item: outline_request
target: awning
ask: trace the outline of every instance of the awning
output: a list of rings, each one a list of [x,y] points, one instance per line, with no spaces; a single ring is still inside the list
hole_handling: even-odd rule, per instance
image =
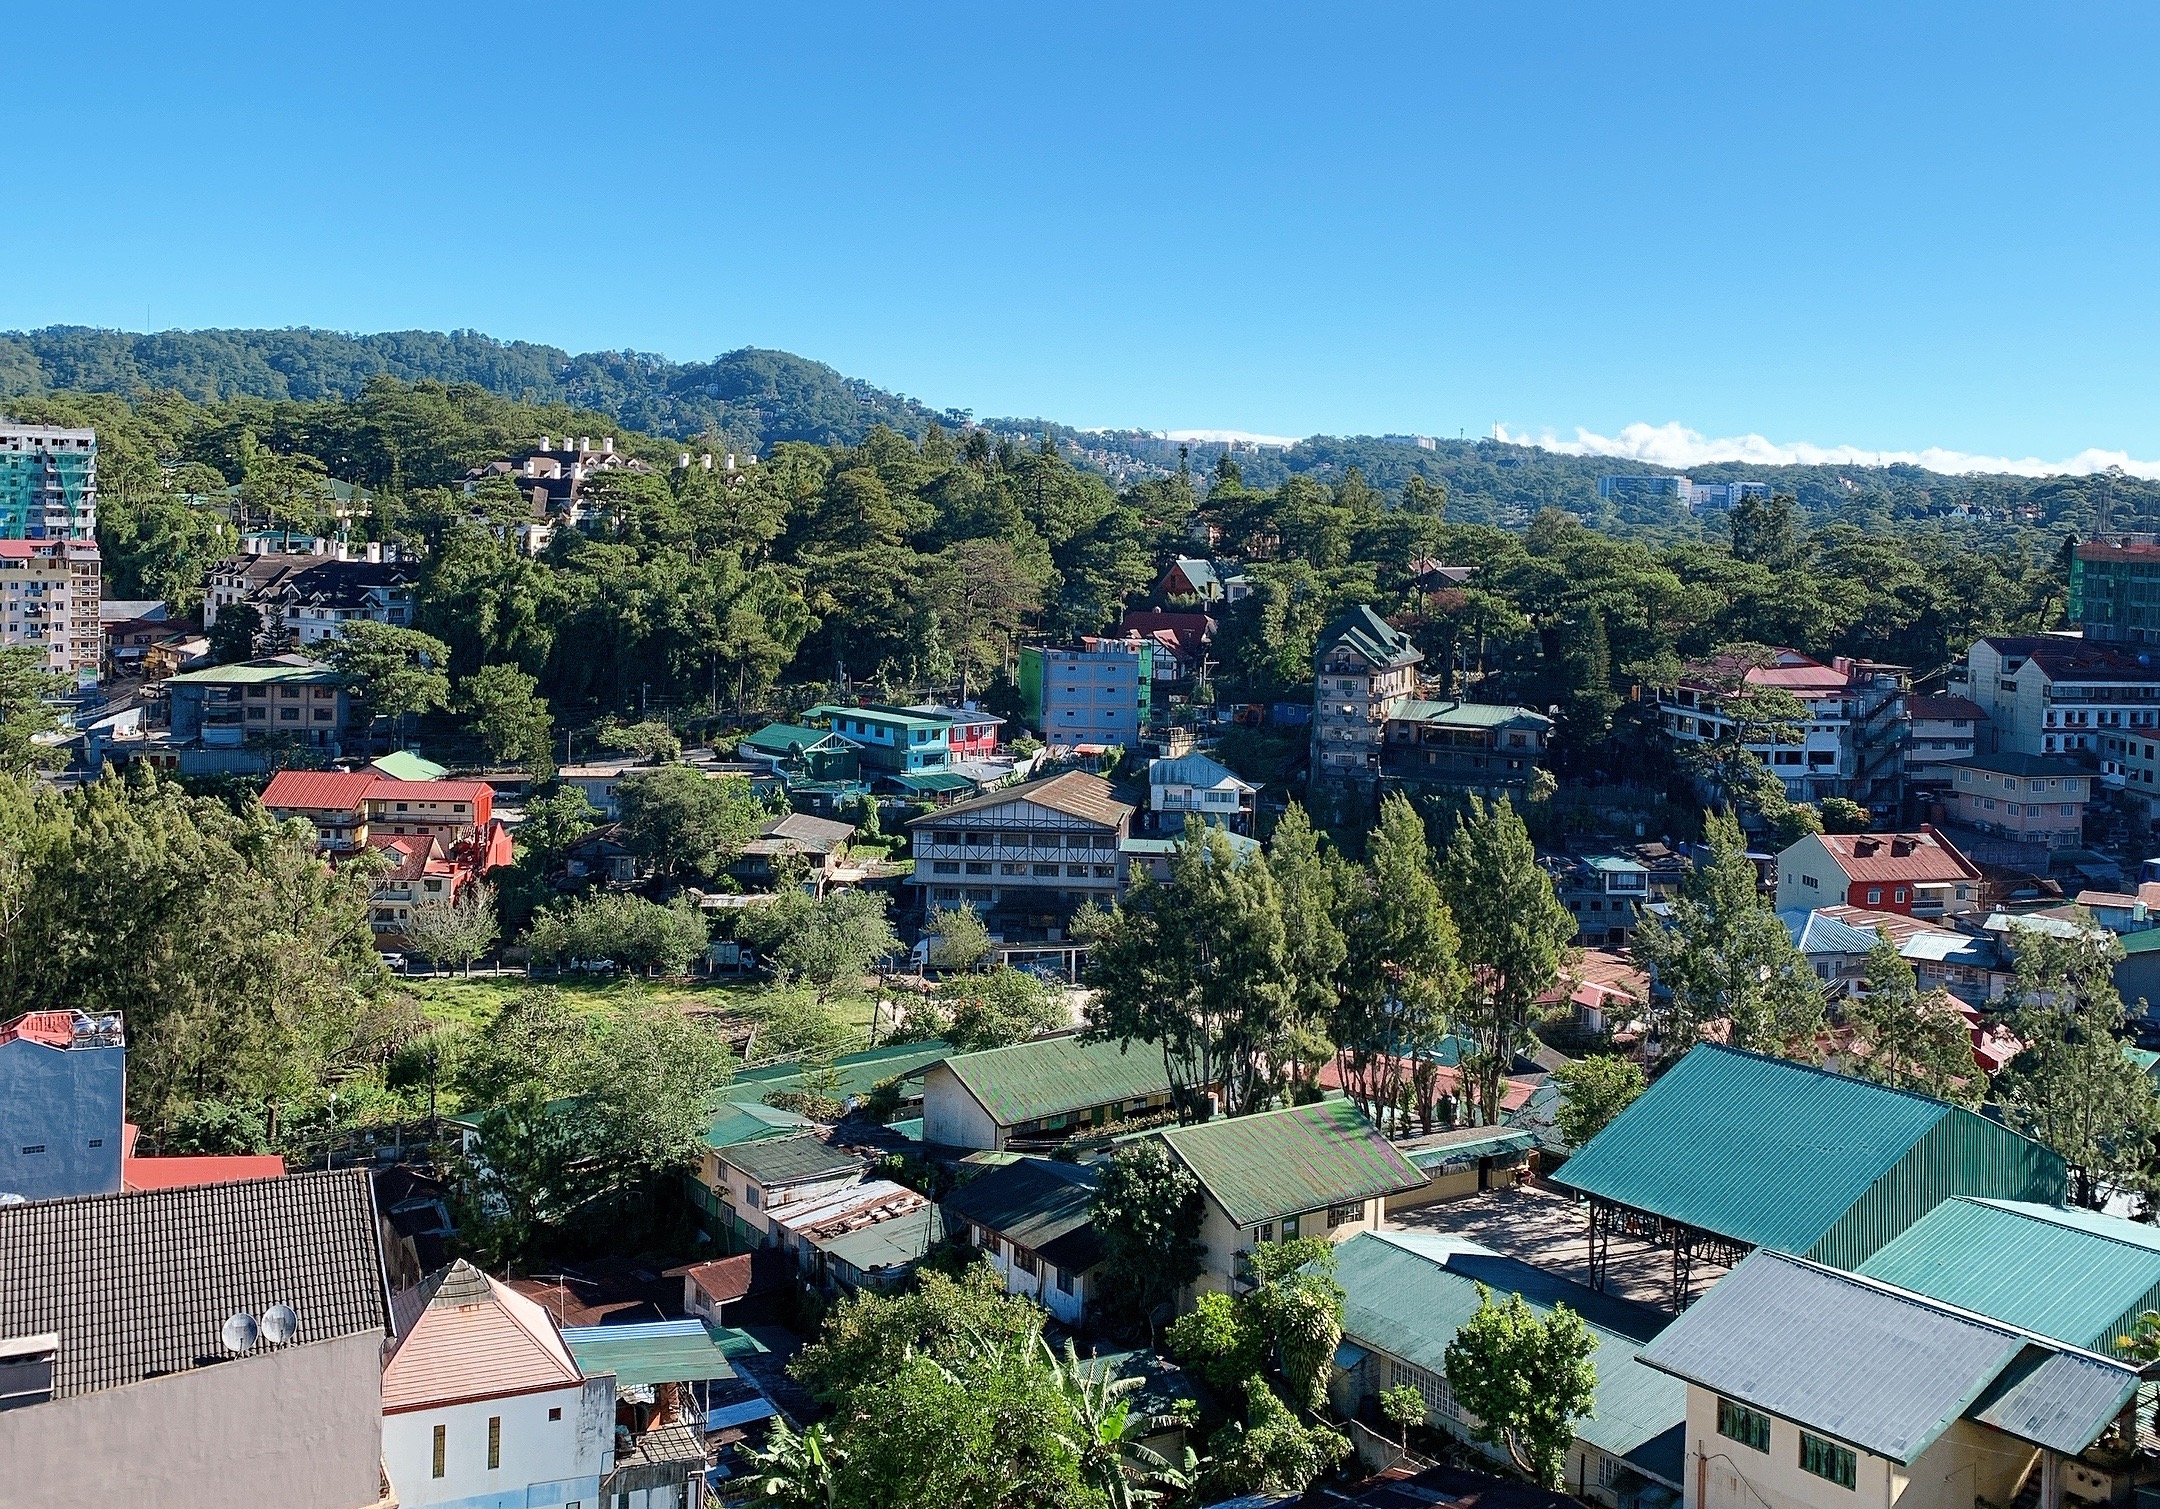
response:
[[[928,771],[894,774],[891,779],[906,790],[927,793],[949,792],[975,789],[976,783],[965,776],[949,771]]]
[[[1513,1127],[1492,1127],[1485,1136],[1465,1139],[1434,1147],[1401,1149],[1412,1163],[1425,1171],[1478,1158],[1524,1153],[1536,1148],[1537,1140],[1533,1132]]]

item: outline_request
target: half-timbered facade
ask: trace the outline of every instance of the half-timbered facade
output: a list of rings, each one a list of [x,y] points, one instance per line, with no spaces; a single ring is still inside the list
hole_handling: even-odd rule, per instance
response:
[[[1134,807],[1116,800],[1108,781],[1076,771],[984,794],[910,821],[916,865],[912,879],[925,906],[971,905],[1005,941],[1059,941],[1074,911],[1090,900],[1107,907],[1119,893],[1120,843],[1129,836]]]

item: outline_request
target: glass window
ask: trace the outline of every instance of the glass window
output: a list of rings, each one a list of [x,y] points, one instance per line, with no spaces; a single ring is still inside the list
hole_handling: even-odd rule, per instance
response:
[[[1850,1490],[1856,1486],[1855,1457],[1852,1451],[1804,1432],[1800,1435],[1800,1451],[1799,1464],[1802,1470]]]
[[[1764,1453],[1770,1450],[1770,1424],[1767,1416],[1722,1398],[1717,1401],[1716,1428],[1718,1433]]]
[[[489,1417],[488,1429],[487,1465],[490,1470],[499,1469],[501,1464],[501,1417]]]
[[[437,1423],[432,1430],[432,1477],[439,1479],[445,1476],[446,1466],[446,1425]]]

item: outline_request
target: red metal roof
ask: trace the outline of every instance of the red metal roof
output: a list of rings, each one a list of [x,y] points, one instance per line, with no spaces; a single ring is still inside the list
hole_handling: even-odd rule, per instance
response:
[[[1925,825],[1916,833],[1815,835],[1849,878],[1857,883],[1980,880],[1982,871],[1930,826]]]
[[[492,795],[492,788],[485,783],[448,781],[410,782],[373,776],[364,794],[369,799],[411,799],[475,802]]]
[[[28,1013],[0,1025],[0,1044],[20,1038],[59,1048],[70,1048],[75,1040],[73,1014],[65,1011],[45,1011]]]
[[[372,772],[304,771],[286,770],[273,777],[262,797],[263,804],[268,808],[324,811],[356,811],[369,791],[381,778]]]
[[[287,1171],[283,1159],[276,1155],[232,1155],[220,1156],[125,1157],[122,1164],[122,1189],[133,1191],[177,1189],[284,1177]]]

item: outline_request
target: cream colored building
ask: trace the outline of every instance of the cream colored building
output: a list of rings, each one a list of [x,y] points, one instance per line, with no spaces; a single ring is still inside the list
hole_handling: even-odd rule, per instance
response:
[[[44,668],[74,680],[95,682],[101,664],[102,630],[99,618],[100,558],[96,544],[86,541],[50,540],[0,540],[0,645],[30,645],[44,652]]]

